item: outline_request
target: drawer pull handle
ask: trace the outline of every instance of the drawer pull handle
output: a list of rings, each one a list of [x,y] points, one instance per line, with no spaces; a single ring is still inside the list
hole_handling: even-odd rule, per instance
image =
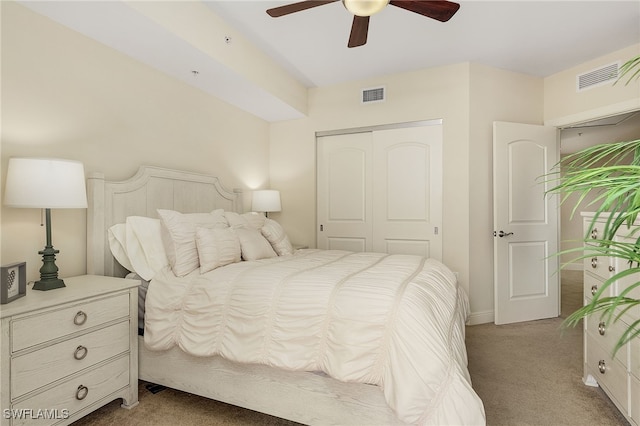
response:
[[[597,293],[598,289],[597,285],[592,285],[591,290],[591,294],[594,295]]]
[[[615,267],[613,266],[609,266],[608,268],[609,272],[613,272],[615,271]]]
[[[598,364],[598,368],[600,373],[603,374],[607,373],[606,372],[606,364],[604,360],[600,360]]]
[[[77,400],[81,400],[85,399],[88,394],[88,389],[86,386],[82,385],[80,385],[77,389],[76,396],[75,396]]]
[[[87,314],[86,313],[82,311],[78,311],[75,316],[73,321],[75,325],[79,325],[78,326],[82,325],[86,322],[87,318]]]
[[[599,229],[595,228],[591,231],[591,238],[593,239],[597,239],[598,235],[598,230]]]
[[[606,326],[605,322],[600,322],[598,326],[598,331],[601,336],[604,336],[606,331]]]
[[[77,360],[81,360],[85,358],[87,356],[88,352],[88,348],[85,347],[81,345],[77,347],[74,353],[74,358]]]
[[[593,269],[597,268],[598,264],[598,259],[597,257],[593,257],[591,260],[591,265]]]

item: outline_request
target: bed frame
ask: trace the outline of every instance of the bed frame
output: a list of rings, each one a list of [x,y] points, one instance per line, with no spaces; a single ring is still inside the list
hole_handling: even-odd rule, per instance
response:
[[[190,356],[177,348],[161,352],[146,350],[143,339],[139,337],[139,379],[301,423],[325,425],[334,424],[403,424],[386,403],[381,388],[371,385],[342,382],[317,373],[280,370],[261,365],[233,363],[220,357],[203,358]],[[132,178],[119,182],[106,181],[103,174],[93,174],[88,177],[87,260],[87,273],[92,274],[123,277],[127,271],[118,264],[110,253],[107,236],[107,229],[115,224],[124,222],[127,216],[157,217],[156,209],[171,209],[186,213],[209,212],[217,208],[243,213],[241,190],[230,191],[224,188],[216,177],[143,165]]]

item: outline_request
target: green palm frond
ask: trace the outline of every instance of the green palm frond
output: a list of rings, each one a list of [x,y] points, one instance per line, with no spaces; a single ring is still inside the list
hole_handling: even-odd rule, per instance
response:
[[[618,77],[614,85],[627,76],[629,76],[625,84],[629,84],[633,80],[640,78],[640,55],[631,59],[622,65],[619,70]]]

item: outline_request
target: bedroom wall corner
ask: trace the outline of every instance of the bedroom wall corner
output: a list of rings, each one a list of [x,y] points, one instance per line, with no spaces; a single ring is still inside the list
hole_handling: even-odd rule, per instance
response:
[[[470,249],[470,295],[472,316],[470,320],[471,325],[494,321],[494,305],[493,276],[494,261],[493,212],[493,121],[503,121],[530,124],[543,124],[543,80],[540,78],[498,69],[474,63],[471,67],[470,76],[470,156],[473,160],[469,164],[470,183],[469,202],[472,213],[469,227]]]
[[[443,261],[452,269],[458,272],[461,285],[468,290],[469,276],[469,166],[469,63],[463,63],[359,81],[328,87],[309,89],[309,117],[301,119],[271,124],[271,154],[270,165],[271,187],[281,190],[283,195],[283,211],[277,216],[289,234],[293,242],[315,246],[316,204],[316,157],[315,134],[318,132],[443,118],[444,142],[444,225]],[[360,101],[360,89],[384,84],[388,96],[385,102],[363,105]]]
[[[269,123],[224,102],[52,21],[15,2],[1,2],[2,60],[1,161],[3,190],[8,158],[12,156],[34,156],[67,158],[83,161],[86,173],[102,172],[108,180],[121,180],[132,176],[142,164],[217,175],[227,189],[239,188],[245,191],[245,206],[250,189],[269,185]],[[45,239],[39,209],[7,209],[2,205],[1,222],[1,262],[27,261],[27,280],[35,280],[42,260],[37,252],[44,246]],[[61,251],[57,261],[62,278],[86,273],[86,210],[53,210],[53,245]]]

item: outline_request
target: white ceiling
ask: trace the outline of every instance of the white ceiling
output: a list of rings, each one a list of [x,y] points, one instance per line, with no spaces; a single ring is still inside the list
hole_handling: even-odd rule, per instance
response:
[[[391,6],[371,18],[368,41],[364,47],[346,48],[352,16],[337,2],[278,18],[270,18],[264,10],[286,4],[293,1],[204,1],[206,5],[236,31],[264,52],[307,87],[319,87],[395,73],[468,61],[537,76],[544,77],[640,42],[640,1],[460,1],[461,7],[449,22],[443,23]],[[269,121],[299,118],[302,114],[241,76],[235,74],[211,57],[120,1],[21,1],[24,5],[59,22]],[[215,72],[216,79],[192,78],[184,69]]]

